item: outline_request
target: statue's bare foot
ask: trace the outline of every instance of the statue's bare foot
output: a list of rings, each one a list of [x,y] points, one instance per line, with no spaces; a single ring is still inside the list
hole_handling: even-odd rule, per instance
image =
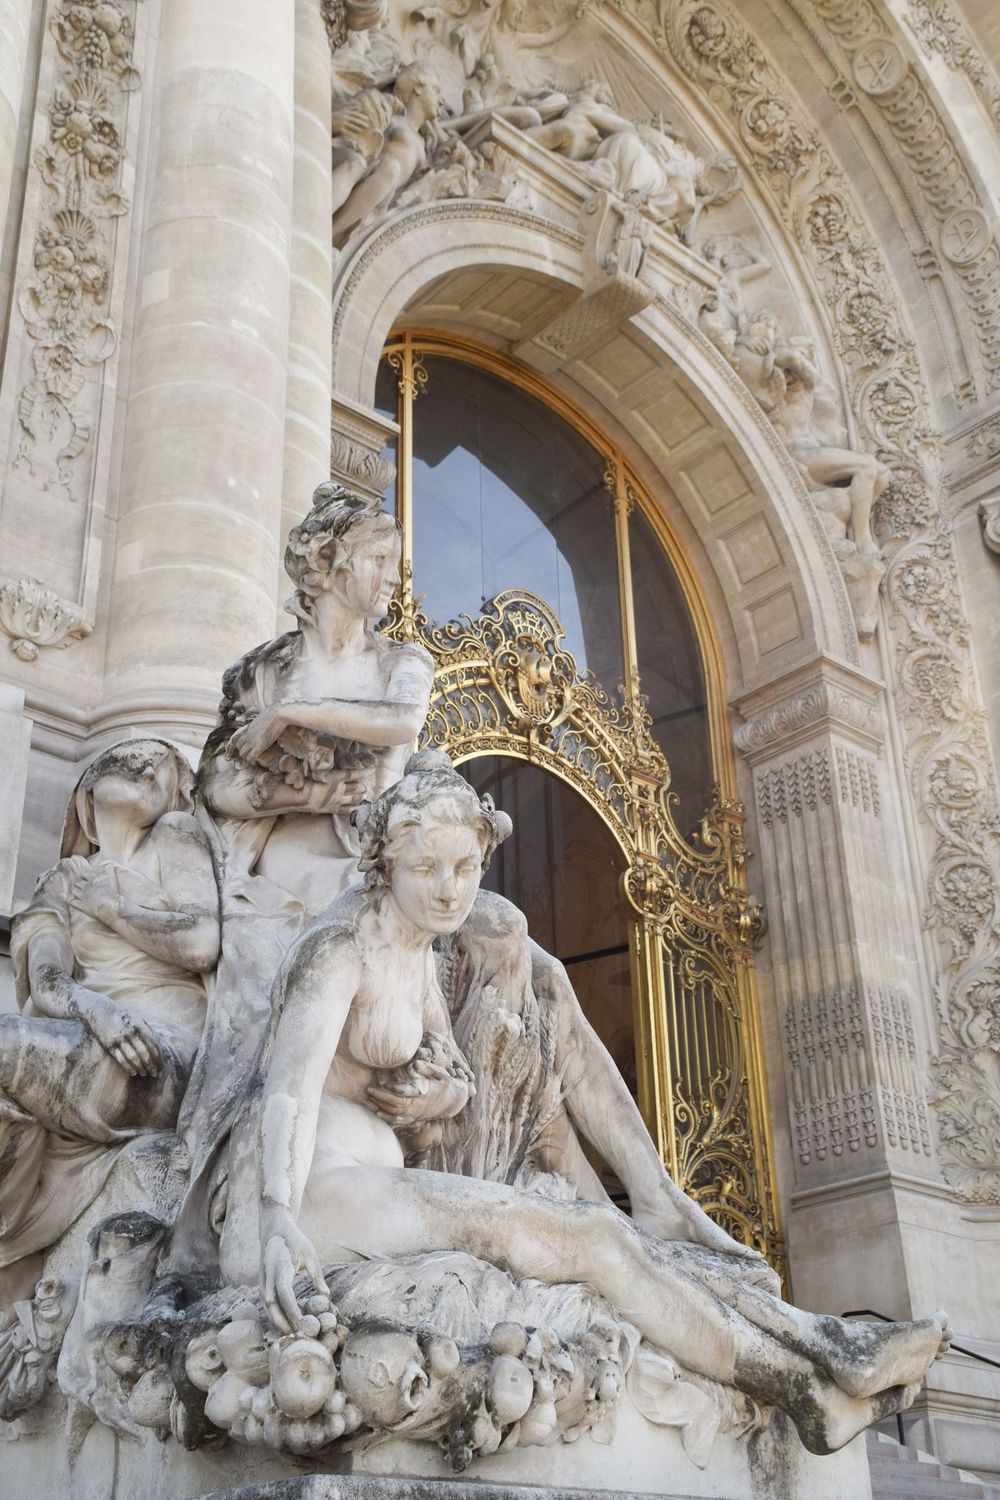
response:
[[[933,1360],[949,1346],[951,1337],[946,1314],[940,1310],[926,1319],[885,1325],[860,1324],[852,1325],[852,1335],[857,1330],[856,1336],[839,1337],[837,1355],[827,1363],[830,1372],[843,1392],[852,1397],[872,1397],[893,1387],[921,1382]]]
[[[810,1432],[803,1434],[804,1443],[812,1452],[831,1453],[843,1447],[861,1432],[870,1426],[910,1407],[920,1389],[920,1381],[905,1385],[897,1385],[866,1399],[860,1399],[848,1396],[835,1387],[826,1400],[821,1435]]]

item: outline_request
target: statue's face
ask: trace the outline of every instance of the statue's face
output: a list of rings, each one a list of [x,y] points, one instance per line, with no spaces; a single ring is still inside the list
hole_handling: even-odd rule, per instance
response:
[[[390,892],[401,913],[414,927],[442,936],[457,931],[471,911],[480,882],[483,854],[480,835],[474,828],[461,825],[435,825],[431,823],[420,827],[404,840],[398,852],[393,854],[389,875]]]
[[[148,826],[156,822],[169,808],[173,798],[175,774],[169,753],[162,745],[147,743],[130,747],[114,757],[93,786],[92,793],[95,811],[118,815],[126,814],[141,826]]]
[[[401,539],[397,530],[391,522],[381,519],[358,528],[358,535],[350,537],[349,550],[342,563],[336,568],[333,591],[353,613],[376,620],[384,616],[400,578]]]

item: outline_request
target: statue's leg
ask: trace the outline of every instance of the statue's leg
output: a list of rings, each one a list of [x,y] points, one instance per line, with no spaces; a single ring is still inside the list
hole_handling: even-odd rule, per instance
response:
[[[893,1325],[867,1367],[878,1395],[852,1395],[838,1389],[806,1351],[811,1340],[828,1355],[830,1340],[822,1320],[793,1308],[795,1341],[791,1346],[773,1335],[762,1318],[752,1322],[732,1301],[720,1298],[697,1269],[698,1252],[682,1245],[677,1253],[639,1230],[614,1208],[582,1202],[554,1202],[519,1189],[443,1173],[358,1166],[342,1168],[324,1175],[322,1203],[307,1193],[300,1224],[323,1258],[324,1238],[361,1255],[403,1256],[452,1248],[549,1283],[584,1282],[593,1285],[617,1312],[686,1368],[789,1411],[808,1447],[828,1452],[877,1419],[884,1405],[899,1410],[912,1397],[903,1386],[921,1378],[940,1347],[941,1332],[915,1324]]]
[[[628,1192],[633,1218],[642,1228],[667,1240],[692,1240],[709,1248],[757,1259],[757,1251],[738,1245],[672,1182],[658,1155],[640,1113],[614,1061],[586,1019],[563,965],[532,943],[532,973],[536,992],[555,1022],[557,1066],[565,1089],[566,1106],[575,1125],[615,1172]]]

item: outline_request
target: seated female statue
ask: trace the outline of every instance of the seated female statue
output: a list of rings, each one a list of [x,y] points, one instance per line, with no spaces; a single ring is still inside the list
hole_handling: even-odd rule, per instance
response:
[[[160,739],[132,739],[106,749],[84,770],[69,806],[58,864],[43,876],[27,909],[13,920],[12,951],[21,1014],[0,1015],[0,1268],[52,1245],[97,1195],[121,1145],[140,1133],[172,1129],[201,1033],[205,1007],[204,975],[214,967],[219,949],[218,895],[206,836],[191,813],[193,774],[180,751]]]
[[[543,1282],[589,1283],[652,1344],[692,1371],[788,1411],[807,1447],[821,1453],[839,1447],[867,1425],[905,1406],[947,1337],[944,1315],[884,1327],[813,1316],[784,1303],[762,1285],[747,1261],[695,1243],[656,1239],[610,1205],[568,1201],[481,1178],[407,1167],[396,1131],[384,1117],[384,1073],[409,1068],[432,1032],[443,1059],[452,1045],[431,945],[459,928],[472,909],[482,871],[510,823],[451,770],[435,769],[412,773],[356,815],[366,882],[347,891],[292,947],[276,980],[274,1016],[248,1118],[259,1119],[256,1146],[261,1284],[270,1319],[283,1332],[303,1324],[293,1280],[300,1269],[325,1293],[323,1263],[458,1250]],[[464,1070],[444,1061],[414,1069],[409,1102],[395,1124],[407,1131],[460,1113],[470,1092]],[[500,1078],[494,1107],[506,1107]]]
[[[288,608],[299,620],[298,628],[251,651],[225,673],[220,718],[206,744],[198,779],[208,811],[224,822],[223,836],[244,846],[243,867],[297,897],[308,915],[319,913],[356,874],[357,844],[350,823],[350,811],[400,778],[427,714],[433,673],[430,655],[421,645],[398,642],[376,630],[398,583],[402,540],[397,522],[373,503],[329,481],[317,487],[309,515],[290,534],[284,565],[296,589]]]

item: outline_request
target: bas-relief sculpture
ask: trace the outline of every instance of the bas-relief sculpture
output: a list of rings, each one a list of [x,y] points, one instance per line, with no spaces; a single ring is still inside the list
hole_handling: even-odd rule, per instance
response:
[[[400,1435],[440,1445],[456,1470],[498,1450],[593,1434],[611,1440],[617,1404],[628,1398],[651,1420],[678,1426],[692,1462],[709,1463],[715,1433],[756,1431],[774,1406],[788,1412],[809,1450],[829,1453],[873,1421],[906,1406],[948,1335],[943,1314],[885,1328],[816,1317],[781,1301],[777,1279],[756,1252],[736,1243],[669,1181],[616,1068],[584,1019],[562,966],[529,941],[525,919],[504,899],[478,890],[482,872],[511,823],[434,752],[409,757],[431,693],[430,663],[420,648],[391,641],[375,628],[398,574],[398,529],[373,504],[326,484],[287,549],[300,628],[252,652],[226,674],[222,714],[204,754],[195,816],[187,761],[164,741],[131,740],[102,753],[83,774],[71,806],[61,859],[15,924],[14,947],[25,1011],[0,1030],[6,1323],[0,1335],[3,1414],[10,1419],[40,1400],[52,1368],[76,1412],[138,1439],[148,1428],[192,1446],[228,1438],[301,1455]],[[164,1164],[155,1193],[111,1187],[116,1154],[141,1133]],[[631,1220],[608,1202],[580,1146],[588,1140],[620,1174],[634,1207]]]

